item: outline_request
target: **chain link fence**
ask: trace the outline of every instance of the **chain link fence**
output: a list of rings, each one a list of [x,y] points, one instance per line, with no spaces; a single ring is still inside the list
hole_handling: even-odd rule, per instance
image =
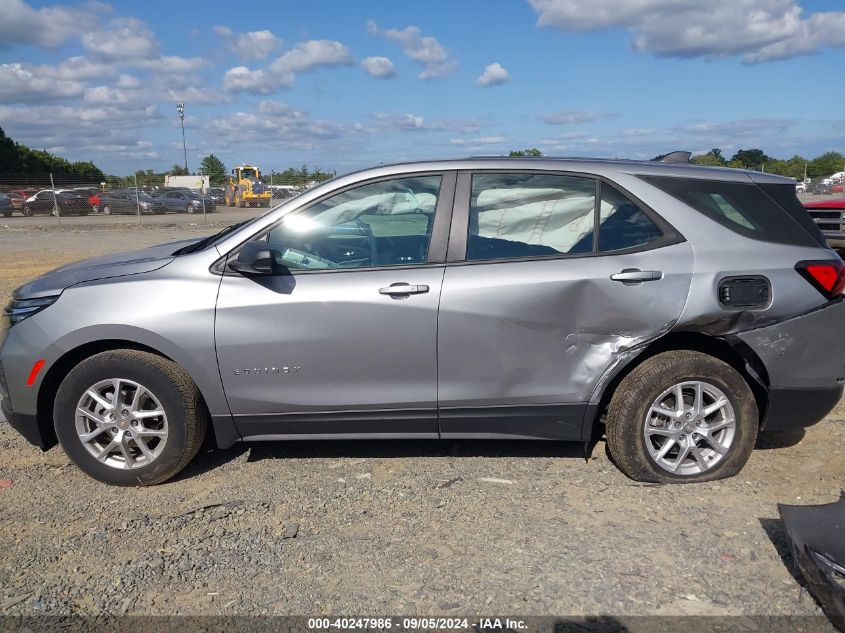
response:
[[[144,216],[161,215],[175,213],[207,214],[215,211],[218,204],[223,204],[223,191],[214,188],[194,190],[186,188],[166,188],[162,186],[139,185],[136,177],[116,178],[111,176],[106,182],[60,179],[47,175],[18,178],[0,178],[0,215],[7,218],[16,216],[54,218],[60,224],[63,217],[72,216],[121,216],[128,222],[143,222]]]

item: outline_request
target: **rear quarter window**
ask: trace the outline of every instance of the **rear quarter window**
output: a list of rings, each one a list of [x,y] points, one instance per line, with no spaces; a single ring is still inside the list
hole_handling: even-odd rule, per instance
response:
[[[780,189],[781,185],[758,185],[752,182],[729,182],[700,179],[654,176],[640,176],[644,180],[677,198],[696,210],[736,233],[755,239],[771,242],[804,246],[818,246],[826,243],[806,211],[796,209]]]

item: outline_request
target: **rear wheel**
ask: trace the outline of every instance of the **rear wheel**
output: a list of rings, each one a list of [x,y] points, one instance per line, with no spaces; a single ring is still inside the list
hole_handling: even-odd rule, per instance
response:
[[[105,215],[110,215],[111,213],[110,207],[108,205],[104,205],[102,209],[102,213]]]
[[[32,212],[31,208],[27,205],[25,205],[22,209],[22,214],[26,217],[30,217],[32,216]]]
[[[701,482],[731,477],[740,471],[749,458],[755,442],[759,424],[758,411],[753,394],[744,378],[727,363],[702,353],[689,351],[673,351],[659,354],[645,361],[621,381],[610,403],[606,423],[607,444],[611,455],[619,469],[634,480],[664,483]]]
[[[157,355],[137,350],[114,350],[92,356],[72,369],[60,386],[54,405],[54,417],[57,436],[67,455],[88,475],[104,483],[127,486],[150,485],[163,482],[178,473],[197,453],[206,431],[207,420],[197,387],[177,365]]]
[[[7,218],[12,217],[12,212],[11,210],[9,211],[5,211],[3,212],[3,216]]]

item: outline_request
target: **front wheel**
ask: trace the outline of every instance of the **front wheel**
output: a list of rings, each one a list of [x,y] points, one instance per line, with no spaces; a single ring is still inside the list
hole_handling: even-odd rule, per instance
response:
[[[176,364],[157,355],[137,350],[114,350],[100,353],[85,360],[71,370],[60,386],[54,405],[54,417],[57,436],[68,457],[88,475],[104,483],[125,486],[151,485],[165,481],[183,469],[198,451],[204,437],[207,424],[206,413],[196,386]]]
[[[2,215],[6,218],[12,217],[12,211],[4,211]]]
[[[110,207],[108,205],[104,205],[102,209],[102,213],[105,215],[110,215],[111,213]]]
[[[758,410],[754,396],[744,378],[727,363],[703,353],[688,351],[670,351],[647,359],[620,382],[610,403],[606,423],[607,444],[612,458],[621,471],[635,480],[662,483],[679,483],[708,481],[735,476],[750,458],[759,426]]]

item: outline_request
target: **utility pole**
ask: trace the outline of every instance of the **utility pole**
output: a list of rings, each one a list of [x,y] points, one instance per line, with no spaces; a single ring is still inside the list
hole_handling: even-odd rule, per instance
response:
[[[188,167],[186,147],[185,137],[184,122],[184,102],[180,101],[177,105],[177,110],[179,114],[181,126],[182,134],[183,145],[184,165],[186,172],[188,172]]]

